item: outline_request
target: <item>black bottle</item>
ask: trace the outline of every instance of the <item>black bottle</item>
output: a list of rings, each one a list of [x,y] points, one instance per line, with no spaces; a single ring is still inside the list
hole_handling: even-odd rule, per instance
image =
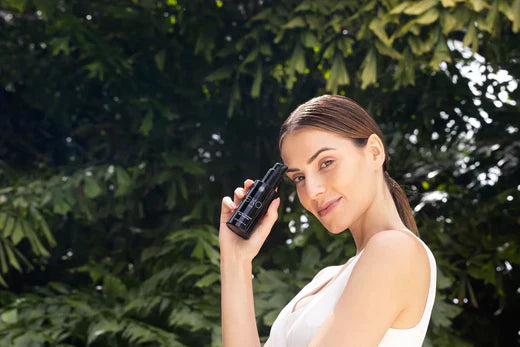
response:
[[[253,185],[248,191],[229,219],[226,224],[231,230],[244,239],[249,239],[257,224],[265,214],[271,202],[279,196],[278,192],[275,190],[280,184],[287,169],[286,165],[277,162],[265,175],[262,180],[256,180]]]

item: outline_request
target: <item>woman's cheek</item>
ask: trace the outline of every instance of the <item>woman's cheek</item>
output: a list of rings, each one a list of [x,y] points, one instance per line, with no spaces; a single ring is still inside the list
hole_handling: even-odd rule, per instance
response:
[[[304,208],[308,211],[312,213],[312,206],[306,195],[305,190],[305,189],[301,187],[300,188],[298,184],[296,191],[297,189],[297,195],[300,202]],[[300,183],[300,185],[302,184],[304,183]]]
[[[302,189],[301,189],[298,184],[296,187],[296,192],[299,200],[301,204],[305,207],[306,205],[306,200]]]
[[[333,185],[335,190],[337,191],[347,199],[353,193],[356,188],[357,183],[353,179],[351,170],[343,169],[338,167],[333,170],[327,180]]]
[[[330,183],[340,183],[345,182],[345,179],[348,179],[348,172],[340,167],[334,167],[329,171],[327,177]]]

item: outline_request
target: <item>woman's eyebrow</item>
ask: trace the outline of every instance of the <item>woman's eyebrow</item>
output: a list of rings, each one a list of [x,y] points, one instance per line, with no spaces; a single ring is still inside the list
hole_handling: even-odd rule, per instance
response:
[[[316,152],[316,153],[311,156],[307,162],[307,164],[310,164],[321,152],[329,150],[335,150],[335,148],[328,147],[324,147],[320,149]],[[289,173],[290,172],[299,171],[299,169],[295,168],[290,168],[285,172]]]

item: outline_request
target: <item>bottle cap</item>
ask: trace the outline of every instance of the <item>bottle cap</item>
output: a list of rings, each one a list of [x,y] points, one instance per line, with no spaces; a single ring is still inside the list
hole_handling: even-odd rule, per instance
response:
[[[276,163],[273,167],[269,169],[265,176],[263,177],[262,181],[266,184],[274,188],[280,184],[283,178],[284,173],[286,172],[288,168],[286,165],[280,163]]]

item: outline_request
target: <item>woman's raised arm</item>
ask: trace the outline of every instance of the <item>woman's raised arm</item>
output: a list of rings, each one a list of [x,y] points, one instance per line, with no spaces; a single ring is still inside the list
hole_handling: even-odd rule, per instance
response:
[[[221,299],[222,321],[222,339],[223,347],[261,346],[257,328],[254,307],[254,300],[252,282],[252,267],[251,263],[228,259],[221,259]]]
[[[220,256],[221,292],[222,336],[223,347],[261,346],[257,328],[254,307],[254,301],[252,281],[252,260],[258,253],[278,217],[277,209],[280,203],[279,198],[273,200],[269,206],[267,212],[255,229],[250,238],[246,240],[237,235],[228,228],[226,223],[236,207],[244,197],[248,189],[255,183],[249,179],[244,182],[244,188],[236,188],[234,192],[234,202],[227,196],[222,199],[219,235]]]

